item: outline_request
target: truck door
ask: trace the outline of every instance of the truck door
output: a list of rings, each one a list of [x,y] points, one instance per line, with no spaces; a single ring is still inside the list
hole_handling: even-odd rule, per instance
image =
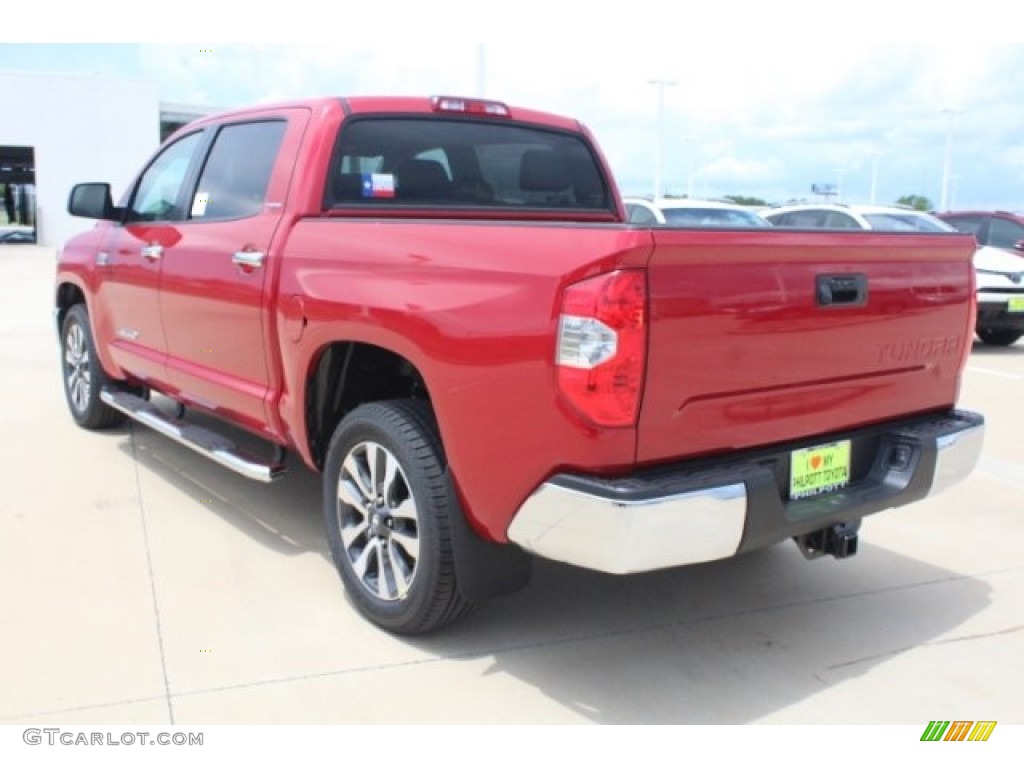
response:
[[[196,131],[170,144],[157,155],[139,178],[130,196],[123,225],[110,228],[109,238],[96,257],[97,294],[95,325],[100,343],[108,350],[115,364],[124,371],[160,387],[164,384],[166,346],[159,309],[158,292],[163,258],[179,241],[189,177],[195,173],[204,138],[203,131]]]
[[[195,179],[181,237],[163,263],[159,306],[167,345],[167,374],[172,388],[185,400],[222,414],[260,433],[268,428],[264,400],[276,386],[267,352],[276,341],[271,334],[271,272],[276,262],[272,239],[282,217],[289,181],[308,116],[307,110],[296,109],[249,115],[244,121],[217,126],[204,162]]]

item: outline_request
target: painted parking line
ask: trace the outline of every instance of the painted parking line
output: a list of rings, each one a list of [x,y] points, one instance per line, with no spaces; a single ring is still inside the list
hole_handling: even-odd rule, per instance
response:
[[[966,369],[970,372],[982,373],[1011,380],[1024,380],[1024,375],[1018,374],[1013,374],[973,365],[969,365]]]

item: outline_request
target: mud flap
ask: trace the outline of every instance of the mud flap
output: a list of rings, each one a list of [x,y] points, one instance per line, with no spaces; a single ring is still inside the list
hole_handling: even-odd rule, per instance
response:
[[[450,522],[451,526],[452,546],[459,592],[467,601],[477,601],[506,595],[520,590],[528,584],[532,573],[532,556],[514,544],[502,545],[482,539],[468,524],[459,501],[459,495],[446,469],[446,479],[453,513]]]

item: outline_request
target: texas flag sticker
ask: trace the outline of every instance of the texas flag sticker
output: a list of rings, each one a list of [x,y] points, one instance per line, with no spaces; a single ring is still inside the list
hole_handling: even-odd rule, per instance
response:
[[[365,198],[395,198],[395,183],[393,174],[386,174],[372,173],[372,174],[362,174],[362,196]]]

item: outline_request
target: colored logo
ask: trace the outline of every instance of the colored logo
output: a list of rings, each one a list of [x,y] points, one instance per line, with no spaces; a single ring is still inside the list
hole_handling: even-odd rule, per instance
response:
[[[920,740],[925,741],[987,741],[995,728],[997,721],[930,721]]]
[[[362,175],[362,196],[370,198],[395,198],[395,180],[393,174],[368,173]]]

